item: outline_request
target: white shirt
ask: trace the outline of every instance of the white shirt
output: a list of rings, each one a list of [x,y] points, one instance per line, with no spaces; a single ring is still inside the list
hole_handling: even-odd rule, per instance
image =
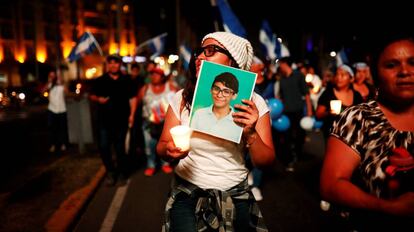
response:
[[[245,167],[244,152],[243,145],[201,133],[193,132],[190,142],[191,147],[188,156],[180,160],[175,169],[176,174],[182,178],[194,184],[203,189],[216,189],[224,191],[229,189],[243,181],[247,176],[249,170]],[[181,125],[185,125],[189,126],[189,111],[185,108],[180,114],[180,109],[182,98],[182,94],[183,90],[179,90],[174,96],[170,103],[170,105],[175,115],[180,121]],[[270,111],[264,100],[260,95],[253,93],[253,99],[259,111],[259,117],[261,117],[266,113]]]
[[[52,87],[49,92],[49,100],[48,109],[52,112],[57,114],[66,112],[65,95],[64,90],[64,86],[62,85],[56,85]]]
[[[240,142],[240,140],[243,128],[234,123],[233,116],[232,118],[233,109],[230,108],[230,112],[225,117],[218,119],[213,111],[213,104],[211,106],[199,109],[194,113],[191,123],[191,128],[198,131],[206,133],[225,139],[238,143]]]

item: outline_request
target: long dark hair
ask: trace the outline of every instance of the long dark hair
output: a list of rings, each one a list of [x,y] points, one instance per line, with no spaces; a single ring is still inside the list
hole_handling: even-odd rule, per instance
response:
[[[182,109],[186,108],[189,112],[191,108],[191,105],[194,94],[195,87],[197,79],[196,74],[196,67],[195,63],[196,57],[195,55],[192,55],[190,59],[189,66],[189,67],[186,73],[187,79],[186,85],[184,89],[182,94],[183,100],[181,109]]]

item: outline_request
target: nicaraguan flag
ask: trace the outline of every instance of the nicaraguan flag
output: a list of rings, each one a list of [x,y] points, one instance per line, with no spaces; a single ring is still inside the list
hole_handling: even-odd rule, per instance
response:
[[[94,49],[98,49],[98,50],[101,55],[103,54],[101,49],[98,43],[94,37],[90,32],[85,32],[80,38],[76,45],[72,50],[67,58],[68,59],[70,63],[71,62],[75,61],[81,58],[83,54],[90,54]]]
[[[285,57],[289,57],[290,55],[290,53],[287,47],[288,46],[286,46],[282,43],[281,43],[277,40],[278,42],[276,43],[280,45],[280,53],[278,49],[276,50],[277,58]]]
[[[268,58],[272,60],[283,57],[290,56],[290,53],[287,47],[279,41],[274,33],[273,33],[269,23],[265,20],[263,20],[261,30],[260,28],[259,35],[259,41],[261,42],[264,53]]]
[[[157,36],[153,38],[147,40],[141,43],[136,49],[136,50],[138,54],[139,50],[146,46],[148,46],[151,50],[153,54],[152,53],[151,59],[154,57],[161,55],[164,52],[166,40],[168,33],[164,33],[162,34]]]
[[[344,48],[343,48],[337,53],[336,58],[336,63],[337,67],[343,64],[347,64],[349,62],[348,57]]]
[[[265,20],[262,22],[262,26],[259,32],[259,40],[262,45],[262,46],[265,56],[272,60],[276,59],[276,41],[277,41],[276,37],[273,33],[268,22]]]
[[[182,59],[184,68],[187,70],[190,62],[191,56],[191,50],[187,45],[183,44],[181,44],[179,48],[179,52],[180,56]]]
[[[223,24],[225,31],[230,32],[239,36],[246,38],[247,34],[245,29],[240,22],[235,14],[234,14],[226,0],[217,0],[217,5],[219,9],[222,18]]]

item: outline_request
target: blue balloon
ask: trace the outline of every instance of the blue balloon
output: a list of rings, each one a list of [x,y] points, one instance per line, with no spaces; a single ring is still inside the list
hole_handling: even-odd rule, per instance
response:
[[[288,117],[285,115],[281,115],[279,118],[272,120],[272,127],[278,131],[283,132],[289,129],[290,125],[290,121]]]
[[[313,127],[316,129],[320,129],[323,125],[323,121],[320,121],[315,119],[315,121]]]
[[[267,101],[270,109],[270,115],[272,119],[276,119],[280,117],[283,111],[284,107],[282,102],[281,101],[281,100],[274,98],[272,98]]]

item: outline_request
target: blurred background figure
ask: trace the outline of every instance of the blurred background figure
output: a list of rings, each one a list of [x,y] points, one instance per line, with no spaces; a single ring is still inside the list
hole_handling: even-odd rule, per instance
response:
[[[156,173],[157,163],[156,145],[161,134],[169,101],[175,92],[175,87],[171,83],[167,81],[163,70],[157,67],[153,67],[149,69],[150,77],[150,83],[146,84],[139,92],[137,96],[137,104],[142,104],[142,127],[145,143],[145,152],[147,159],[146,168],[144,172],[144,176],[152,176]],[[173,170],[169,163],[161,159],[161,170],[166,173],[171,173]]]
[[[294,165],[302,154],[305,136],[305,132],[300,125],[300,121],[305,114],[305,110],[307,116],[312,116],[312,105],[309,94],[309,90],[303,74],[299,71],[292,68],[293,61],[292,61],[291,57],[282,57],[278,62],[279,66],[278,71],[281,76],[280,81],[280,87],[279,94],[284,106],[283,114],[287,116],[290,122],[290,127],[284,132],[279,134],[282,136],[283,143],[280,144],[282,148],[281,157],[286,166],[286,171],[294,172]]]
[[[95,79],[89,97],[91,101],[97,103],[98,109],[98,137],[99,149],[102,160],[107,172],[106,184],[110,186],[116,184],[117,178],[123,182],[128,178],[129,172],[126,160],[125,141],[129,125],[133,125],[134,116],[136,107],[136,93],[131,78],[121,72],[122,59],[119,55],[113,54],[106,57],[107,68],[107,72]],[[113,160],[112,153],[112,147],[114,147],[117,160]]]
[[[62,79],[55,70],[51,70],[48,74],[48,81],[43,92],[47,92],[48,96],[48,125],[50,132],[50,141],[51,145],[49,149],[49,152],[59,154],[63,151],[65,151],[68,144],[68,134],[67,119],[66,96],[69,92],[67,88],[64,84]]]
[[[331,134],[328,140],[320,181],[320,187],[322,198],[346,208],[349,212],[349,227],[346,231],[405,231],[414,229],[414,82],[414,41],[412,35],[389,38],[390,34],[383,37],[377,37],[375,41],[369,41],[375,45],[372,54],[372,64],[371,69],[378,92],[377,99],[351,107],[345,110],[334,123]]]
[[[250,71],[257,74],[256,83],[254,91],[258,94],[265,98],[271,98],[273,94],[273,89],[272,82],[264,76],[265,72],[265,65],[258,57],[254,56],[252,65],[251,66]],[[253,165],[250,158],[250,154],[248,152],[246,155],[247,165],[251,168],[248,177],[248,184],[252,187],[251,190],[257,202],[263,200],[263,196],[260,188],[262,183],[263,171],[259,168]]]
[[[144,153],[144,148],[145,146],[143,133],[142,128],[142,104],[137,104],[134,119],[134,123],[130,129],[130,133],[129,148],[127,152],[130,156],[134,158],[138,155],[139,156]],[[130,76],[132,80],[134,91],[137,95],[140,90],[145,84],[145,75],[142,66],[137,63],[132,63],[130,67]]]
[[[369,66],[366,63],[362,62],[358,62],[353,65],[356,71],[355,74],[355,79],[353,83],[353,89],[357,91],[361,94],[362,97],[364,102],[366,102],[372,99],[376,96],[376,91],[374,85],[373,85]]]
[[[342,65],[337,68],[336,73],[333,80],[333,84],[325,90],[319,98],[318,103],[315,114],[316,114],[316,119],[323,121],[322,129],[325,139],[329,136],[330,130],[333,122],[337,117],[340,112],[349,107],[364,102],[360,94],[352,88],[352,84],[354,79],[354,73],[351,68],[347,65]],[[331,102],[334,100],[339,100],[340,102],[339,111],[335,111],[331,106]]]

